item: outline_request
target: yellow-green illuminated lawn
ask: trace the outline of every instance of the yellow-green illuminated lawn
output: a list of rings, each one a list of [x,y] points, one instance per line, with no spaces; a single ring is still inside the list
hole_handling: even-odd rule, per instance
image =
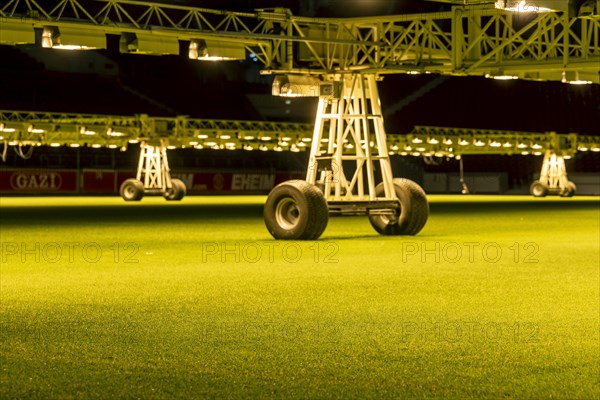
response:
[[[416,237],[378,237],[366,217],[332,218],[321,240],[314,242],[273,242],[262,221],[263,197],[189,197],[178,203],[167,203],[163,198],[145,198],[135,205],[116,198],[1,198],[0,363],[0,398],[157,398],[470,398],[591,399],[600,397],[600,275],[600,219],[598,198],[576,197],[572,199],[487,196],[430,196],[432,214],[424,230]]]

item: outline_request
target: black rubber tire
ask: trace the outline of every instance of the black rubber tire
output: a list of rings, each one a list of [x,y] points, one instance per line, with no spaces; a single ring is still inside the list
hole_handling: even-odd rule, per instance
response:
[[[415,235],[420,232],[425,225],[427,221],[429,213],[429,207],[424,190],[416,183],[410,180],[402,178],[397,178],[393,180],[396,195],[400,201],[400,215],[395,218],[391,218],[383,215],[369,215],[369,219],[372,225],[377,232],[383,235]],[[384,187],[383,182],[376,186],[376,196],[384,196]]]
[[[264,221],[269,232],[275,239],[292,240],[315,240],[319,238],[327,226],[329,213],[327,203],[323,194],[316,186],[302,180],[285,181],[272,189],[268,196],[264,209]]]
[[[317,187],[323,194],[325,190],[325,183],[322,181],[317,181],[315,184],[316,188]]]
[[[179,201],[187,194],[187,189],[184,182],[179,179],[173,178],[175,179],[171,179],[171,188],[167,190],[164,194],[165,199],[169,201]]]
[[[535,197],[545,197],[548,193],[548,186],[540,181],[536,180],[531,184],[530,189],[530,193]]]
[[[143,198],[144,194],[144,186],[142,182],[133,178],[131,178],[124,181],[120,187],[120,194],[122,198],[126,201],[139,201]]]
[[[568,181],[566,185],[566,188],[560,192],[560,196],[563,197],[573,197],[576,192],[576,186],[572,181]]]

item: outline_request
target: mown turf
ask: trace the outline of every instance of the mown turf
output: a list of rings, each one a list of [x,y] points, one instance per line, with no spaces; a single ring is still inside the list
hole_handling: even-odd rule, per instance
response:
[[[600,219],[598,198],[534,199],[527,197],[430,196],[432,216],[423,231],[416,237],[378,237],[366,218],[333,218],[319,242],[273,242],[261,221],[264,197],[187,197],[180,203],[167,203],[161,198],[146,198],[136,205],[115,198],[1,198],[1,299],[0,398],[157,398],[532,398],[592,399],[600,397],[600,293]]]

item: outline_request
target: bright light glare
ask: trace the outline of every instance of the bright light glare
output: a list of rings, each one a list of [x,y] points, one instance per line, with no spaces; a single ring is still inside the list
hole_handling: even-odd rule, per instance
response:
[[[502,1],[497,1],[494,6],[499,9],[503,9],[507,11],[518,12],[522,13],[531,12],[547,12],[552,10],[545,7],[540,7],[535,4],[527,4],[526,1],[521,1],[517,4],[509,7],[505,7]]]
[[[233,58],[216,56],[213,56],[205,55],[207,56],[198,57],[198,60],[211,61],[217,61],[236,60]]]
[[[508,75],[499,75],[495,76],[492,76],[493,79],[498,80],[513,80],[518,79],[518,76]]]
[[[281,92],[279,96],[282,97],[301,97],[304,96],[300,93],[295,93],[290,89],[286,92]]]
[[[575,80],[567,82],[572,85],[585,85],[592,84],[592,81],[582,80]]]
[[[121,137],[126,135],[122,132],[114,131],[111,129],[110,128],[107,132],[107,135],[115,137]]]
[[[73,45],[53,45],[52,47],[53,49],[68,50],[80,50],[93,49],[93,48],[85,46]]]

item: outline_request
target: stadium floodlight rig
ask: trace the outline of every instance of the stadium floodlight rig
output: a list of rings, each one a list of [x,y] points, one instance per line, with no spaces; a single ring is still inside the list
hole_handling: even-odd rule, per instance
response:
[[[186,195],[186,187],[182,180],[171,178],[166,151],[166,147],[163,142],[158,146],[153,146],[143,142],[141,144],[141,150],[136,177],[125,180],[120,187],[120,195],[127,201],[138,201],[146,194],[161,194],[168,200],[180,200]]]
[[[574,195],[576,190],[575,184],[568,180],[564,160],[569,159],[574,156],[576,152],[600,152],[600,137],[594,136],[578,135],[574,133],[566,134],[558,134],[554,132],[542,133],[456,128],[430,127],[421,127],[417,126],[410,134],[401,136],[397,135],[391,136],[388,145],[399,154],[404,155],[423,156],[426,160],[458,157],[463,155],[482,154],[517,155],[525,155],[544,156],[539,180],[534,181],[530,188],[530,193],[536,197],[543,197],[550,193],[556,193],[563,197],[570,197]]]
[[[319,109],[312,139],[307,181],[285,183],[272,190],[265,207],[265,223],[275,239],[317,239],[326,227],[329,211],[345,214],[367,214],[375,228],[382,234],[416,234],[424,226],[428,211],[424,193],[415,183],[392,178],[376,83],[377,75],[388,73],[437,73],[455,75],[484,75],[494,79],[521,78],[539,80],[561,80],[572,84],[599,82],[600,46],[598,36],[600,21],[597,8],[577,18],[565,12],[539,12],[553,9],[529,7],[525,3],[468,1],[452,7],[450,12],[346,19],[316,19],[292,16],[288,9],[263,9],[249,14],[125,0],[104,0],[93,2],[62,0],[49,9],[42,8],[33,0],[9,0],[0,10],[6,33],[1,41],[11,43],[31,43],[34,29],[34,43],[54,47],[54,39],[60,44],[60,33],[79,29],[83,36],[95,36],[99,33],[121,35],[121,51],[148,53],[181,53],[181,43],[189,44],[188,58],[213,59],[208,42],[214,40],[231,49],[241,45],[265,65],[263,73],[278,74],[291,81],[301,76],[313,76],[327,84],[319,94]],[[348,181],[344,162],[353,160],[357,170]],[[345,138],[354,146],[352,156],[342,156]],[[377,162],[381,168],[382,182],[376,186],[374,172]],[[308,95],[288,86],[283,95]],[[530,15],[524,19],[513,17],[524,12]]]
[[[27,158],[38,145],[124,149],[129,144],[140,144],[147,152],[140,155],[137,180],[149,189],[143,194],[161,194],[168,197],[167,181],[170,177],[166,154],[168,149],[183,148],[226,150],[284,151],[297,152],[310,150],[316,129],[309,124],[255,121],[192,119],[183,117],[119,116],[0,110],[0,139],[4,144],[3,157],[11,146],[20,156]],[[423,157],[425,161],[437,164],[445,159],[459,158],[464,155],[480,154],[545,156],[541,176],[547,178],[539,179],[548,189],[531,191],[538,196],[552,191],[564,196],[574,194],[573,190],[564,190],[569,185],[564,168],[556,168],[578,152],[600,152],[600,137],[571,133],[567,134],[478,129],[416,126],[411,133],[404,135],[386,135],[388,155]],[[347,192],[348,185],[364,192],[364,180],[357,180],[353,183],[337,172],[337,165],[344,162],[356,165],[362,162],[356,156],[354,148],[366,139],[356,136],[355,126],[346,126],[347,130],[340,147],[336,141],[337,130],[329,130],[327,135],[320,138],[320,152],[314,154],[309,171],[321,188],[335,198],[336,189],[341,196]],[[321,121],[325,125],[334,120],[323,107],[331,107],[326,98],[330,100],[333,86],[326,84],[322,87],[310,89],[323,91]],[[374,138],[368,145],[380,154],[380,145]],[[127,200],[137,200],[130,187]],[[277,80],[285,89],[287,81]],[[367,156],[363,153],[363,166]],[[357,118],[351,114],[346,118]],[[340,186],[337,190],[338,175]]]
[[[286,239],[317,239],[326,227],[327,215],[368,215],[372,225],[379,233],[389,235],[409,234],[414,235],[422,229],[428,217],[428,205],[424,191],[415,183],[406,179],[393,179],[375,74],[344,74],[320,84],[315,81],[314,88],[290,85],[289,78],[277,77],[274,83],[274,95],[295,96],[318,94],[319,100],[311,145],[306,181],[295,181],[285,182],[274,188],[267,199],[264,213],[266,225],[274,237]],[[378,165],[382,182],[377,184],[375,174]],[[314,216],[318,216],[318,221],[313,221]]]
[[[564,160],[564,156],[558,155],[549,150],[545,152],[540,178],[532,183],[530,190],[531,194],[536,197],[543,197],[547,195],[549,191],[557,192],[562,197],[572,197],[576,191],[576,186],[573,182],[568,180]]]

